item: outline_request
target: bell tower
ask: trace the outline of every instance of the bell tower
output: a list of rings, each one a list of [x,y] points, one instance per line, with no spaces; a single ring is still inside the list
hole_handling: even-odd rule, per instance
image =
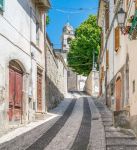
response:
[[[74,30],[72,26],[68,23],[64,26],[63,30],[62,39],[62,52],[67,54],[69,51],[70,47],[70,43],[72,39],[74,39],[75,34],[74,36]]]

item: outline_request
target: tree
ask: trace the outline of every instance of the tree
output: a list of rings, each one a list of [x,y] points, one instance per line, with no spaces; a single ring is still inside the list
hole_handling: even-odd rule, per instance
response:
[[[49,25],[50,21],[50,19],[48,15],[46,17],[46,25]]]
[[[79,73],[77,74],[87,75],[89,74],[92,68],[93,58],[93,50],[95,53],[95,61],[97,62],[98,55],[100,47],[101,40],[100,37],[101,29],[98,27],[97,22],[97,17],[93,15],[90,15],[88,19],[81,24],[76,30],[75,35],[75,39],[72,40],[70,44],[70,51],[68,54],[68,63],[69,67],[71,67],[73,71]]]

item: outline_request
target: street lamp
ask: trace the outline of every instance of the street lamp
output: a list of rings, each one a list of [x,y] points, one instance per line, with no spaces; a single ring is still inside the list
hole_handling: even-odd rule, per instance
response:
[[[126,12],[122,9],[124,8],[120,8],[120,9],[117,14],[117,19],[119,27],[121,27],[121,29],[124,28],[125,19],[126,17]]]

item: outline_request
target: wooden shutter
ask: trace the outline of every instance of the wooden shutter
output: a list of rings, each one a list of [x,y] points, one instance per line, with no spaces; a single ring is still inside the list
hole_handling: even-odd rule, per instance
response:
[[[102,66],[101,69],[101,80],[104,80],[104,66]]]
[[[104,46],[104,36],[102,31],[101,34],[101,50],[100,55],[102,53]]]
[[[22,101],[22,90],[23,86],[22,88],[23,79],[23,75],[17,72],[16,71],[16,76],[15,89],[16,93],[15,98],[15,106],[21,107],[22,103],[21,105]]]
[[[137,9],[137,0],[135,0],[135,9]]]
[[[37,76],[37,108],[38,112],[42,112],[42,71],[38,69]]]
[[[120,44],[120,31],[119,27],[116,27],[115,30],[115,51],[117,52],[119,50]]]
[[[9,105],[13,105],[14,103],[14,98],[15,94],[14,96],[15,86],[14,82],[15,78],[15,73],[11,68],[9,71]]]
[[[107,50],[106,53],[106,66],[108,70],[109,67],[109,50]]]
[[[105,20],[106,32],[108,31],[109,27],[109,3],[106,7],[105,14]]]

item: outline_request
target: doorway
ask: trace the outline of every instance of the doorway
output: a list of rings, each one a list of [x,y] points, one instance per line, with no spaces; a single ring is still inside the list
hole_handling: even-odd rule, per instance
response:
[[[14,123],[15,122],[22,123],[22,114],[23,106],[22,99],[23,83],[23,71],[19,64],[16,61],[12,60],[11,62],[10,60],[9,67],[9,121]]]

